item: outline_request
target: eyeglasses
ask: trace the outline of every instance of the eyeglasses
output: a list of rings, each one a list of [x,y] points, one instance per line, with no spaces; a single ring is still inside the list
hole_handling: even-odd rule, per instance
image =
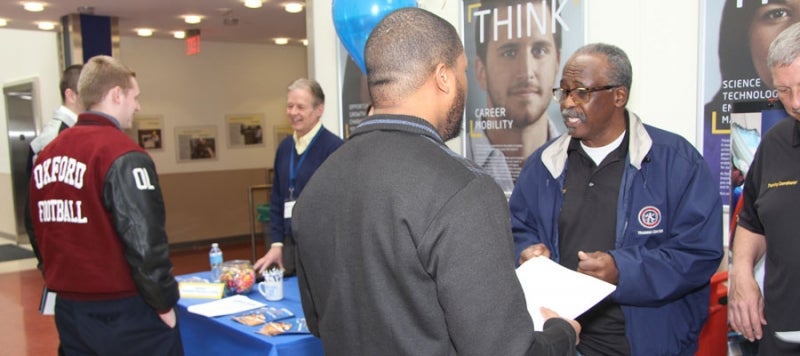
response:
[[[571,95],[569,94],[574,94],[573,99],[576,103],[585,103],[591,100],[591,93],[598,91],[609,90],[620,86],[618,85],[607,85],[605,86],[596,87],[590,88],[581,88],[581,87],[572,89],[556,88],[552,89],[553,95],[555,101],[560,103],[565,100]]]

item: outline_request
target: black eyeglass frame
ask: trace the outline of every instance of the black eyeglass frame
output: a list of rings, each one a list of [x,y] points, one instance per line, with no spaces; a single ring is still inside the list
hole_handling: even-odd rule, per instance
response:
[[[571,93],[576,91],[583,92],[587,95],[597,91],[602,91],[616,88],[622,85],[606,85],[597,87],[587,88],[580,87],[571,89],[555,88],[552,89],[553,98],[556,102],[560,103],[568,98]],[[587,102],[592,99],[588,96],[587,100],[576,100],[582,103]]]

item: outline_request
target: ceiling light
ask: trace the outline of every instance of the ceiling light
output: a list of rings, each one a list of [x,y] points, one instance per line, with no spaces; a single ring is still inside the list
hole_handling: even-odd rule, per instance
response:
[[[186,35],[185,31],[174,31],[173,34],[174,38],[179,39],[183,39],[187,36]]]
[[[26,11],[33,12],[40,12],[44,10],[44,3],[36,2],[26,2],[22,4],[24,5],[23,6]]]
[[[39,29],[42,30],[52,30],[54,29],[56,24],[52,22],[38,22],[37,24]]]
[[[284,45],[288,44],[289,40],[288,38],[274,38],[274,43],[278,45]]]
[[[238,25],[239,21],[239,19],[234,17],[225,17],[223,20],[223,24],[226,26],[234,26]]]
[[[7,25],[7,20],[2,18],[0,18],[0,27],[8,26]]]
[[[262,0],[245,0],[244,2],[244,6],[250,8],[258,8],[262,7]]]
[[[284,6],[286,12],[291,13],[298,13],[302,11],[304,6],[300,3],[292,2],[289,3],[285,3]]]
[[[145,28],[141,28],[135,30],[138,36],[145,37],[151,37],[154,31],[153,29]]]
[[[90,15],[94,15],[95,11],[95,8],[92,6],[78,6],[77,9],[78,13],[83,14]]]
[[[304,46],[308,46],[308,39],[302,39],[301,42]]]
[[[202,16],[198,15],[186,15],[185,14],[184,19],[187,24],[199,24],[202,20]]]

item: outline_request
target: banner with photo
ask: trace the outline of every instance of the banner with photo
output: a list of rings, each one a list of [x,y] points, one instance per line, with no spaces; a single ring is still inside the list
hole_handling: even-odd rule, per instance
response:
[[[737,178],[730,175],[736,168],[732,166],[731,137],[732,114],[735,104],[747,102],[766,103],[777,101],[777,94],[772,85],[771,74],[765,62],[769,46],[778,33],[799,19],[790,15],[796,12],[798,6],[782,0],[736,0],[714,1],[707,0],[703,3],[703,31],[701,55],[701,92],[704,98],[700,101],[701,123],[700,147],[713,175],[718,178],[720,192],[724,204],[728,205],[731,200],[732,180]]]
[[[345,140],[349,138],[350,134],[360,123],[366,119],[371,102],[367,86],[366,76],[360,69],[341,43],[339,43],[339,52],[338,61],[340,68],[341,105],[342,129],[341,131]]]
[[[575,0],[464,0],[463,5],[464,44],[468,62],[468,90],[465,114],[464,152],[467,158],[474,161],[495,178],[506,194],[510,195],[523,164],[530,154],[550,139],[557,137],[566,130],[561,117],[558,103],[553,100],[552,89],[558,87],[563,65],[575,49],[585,44],[585,1]]]

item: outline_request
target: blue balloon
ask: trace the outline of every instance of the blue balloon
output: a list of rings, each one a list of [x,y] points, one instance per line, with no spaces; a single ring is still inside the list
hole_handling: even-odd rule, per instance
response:
[[[364,60],[364,48],[367,40],[374,27],[389,13],[401,8],[418,6],[416,0],[333,0],[332,9],[333,23],[339,38],[350,55],[358,65],[363,73],[367,74]]]

